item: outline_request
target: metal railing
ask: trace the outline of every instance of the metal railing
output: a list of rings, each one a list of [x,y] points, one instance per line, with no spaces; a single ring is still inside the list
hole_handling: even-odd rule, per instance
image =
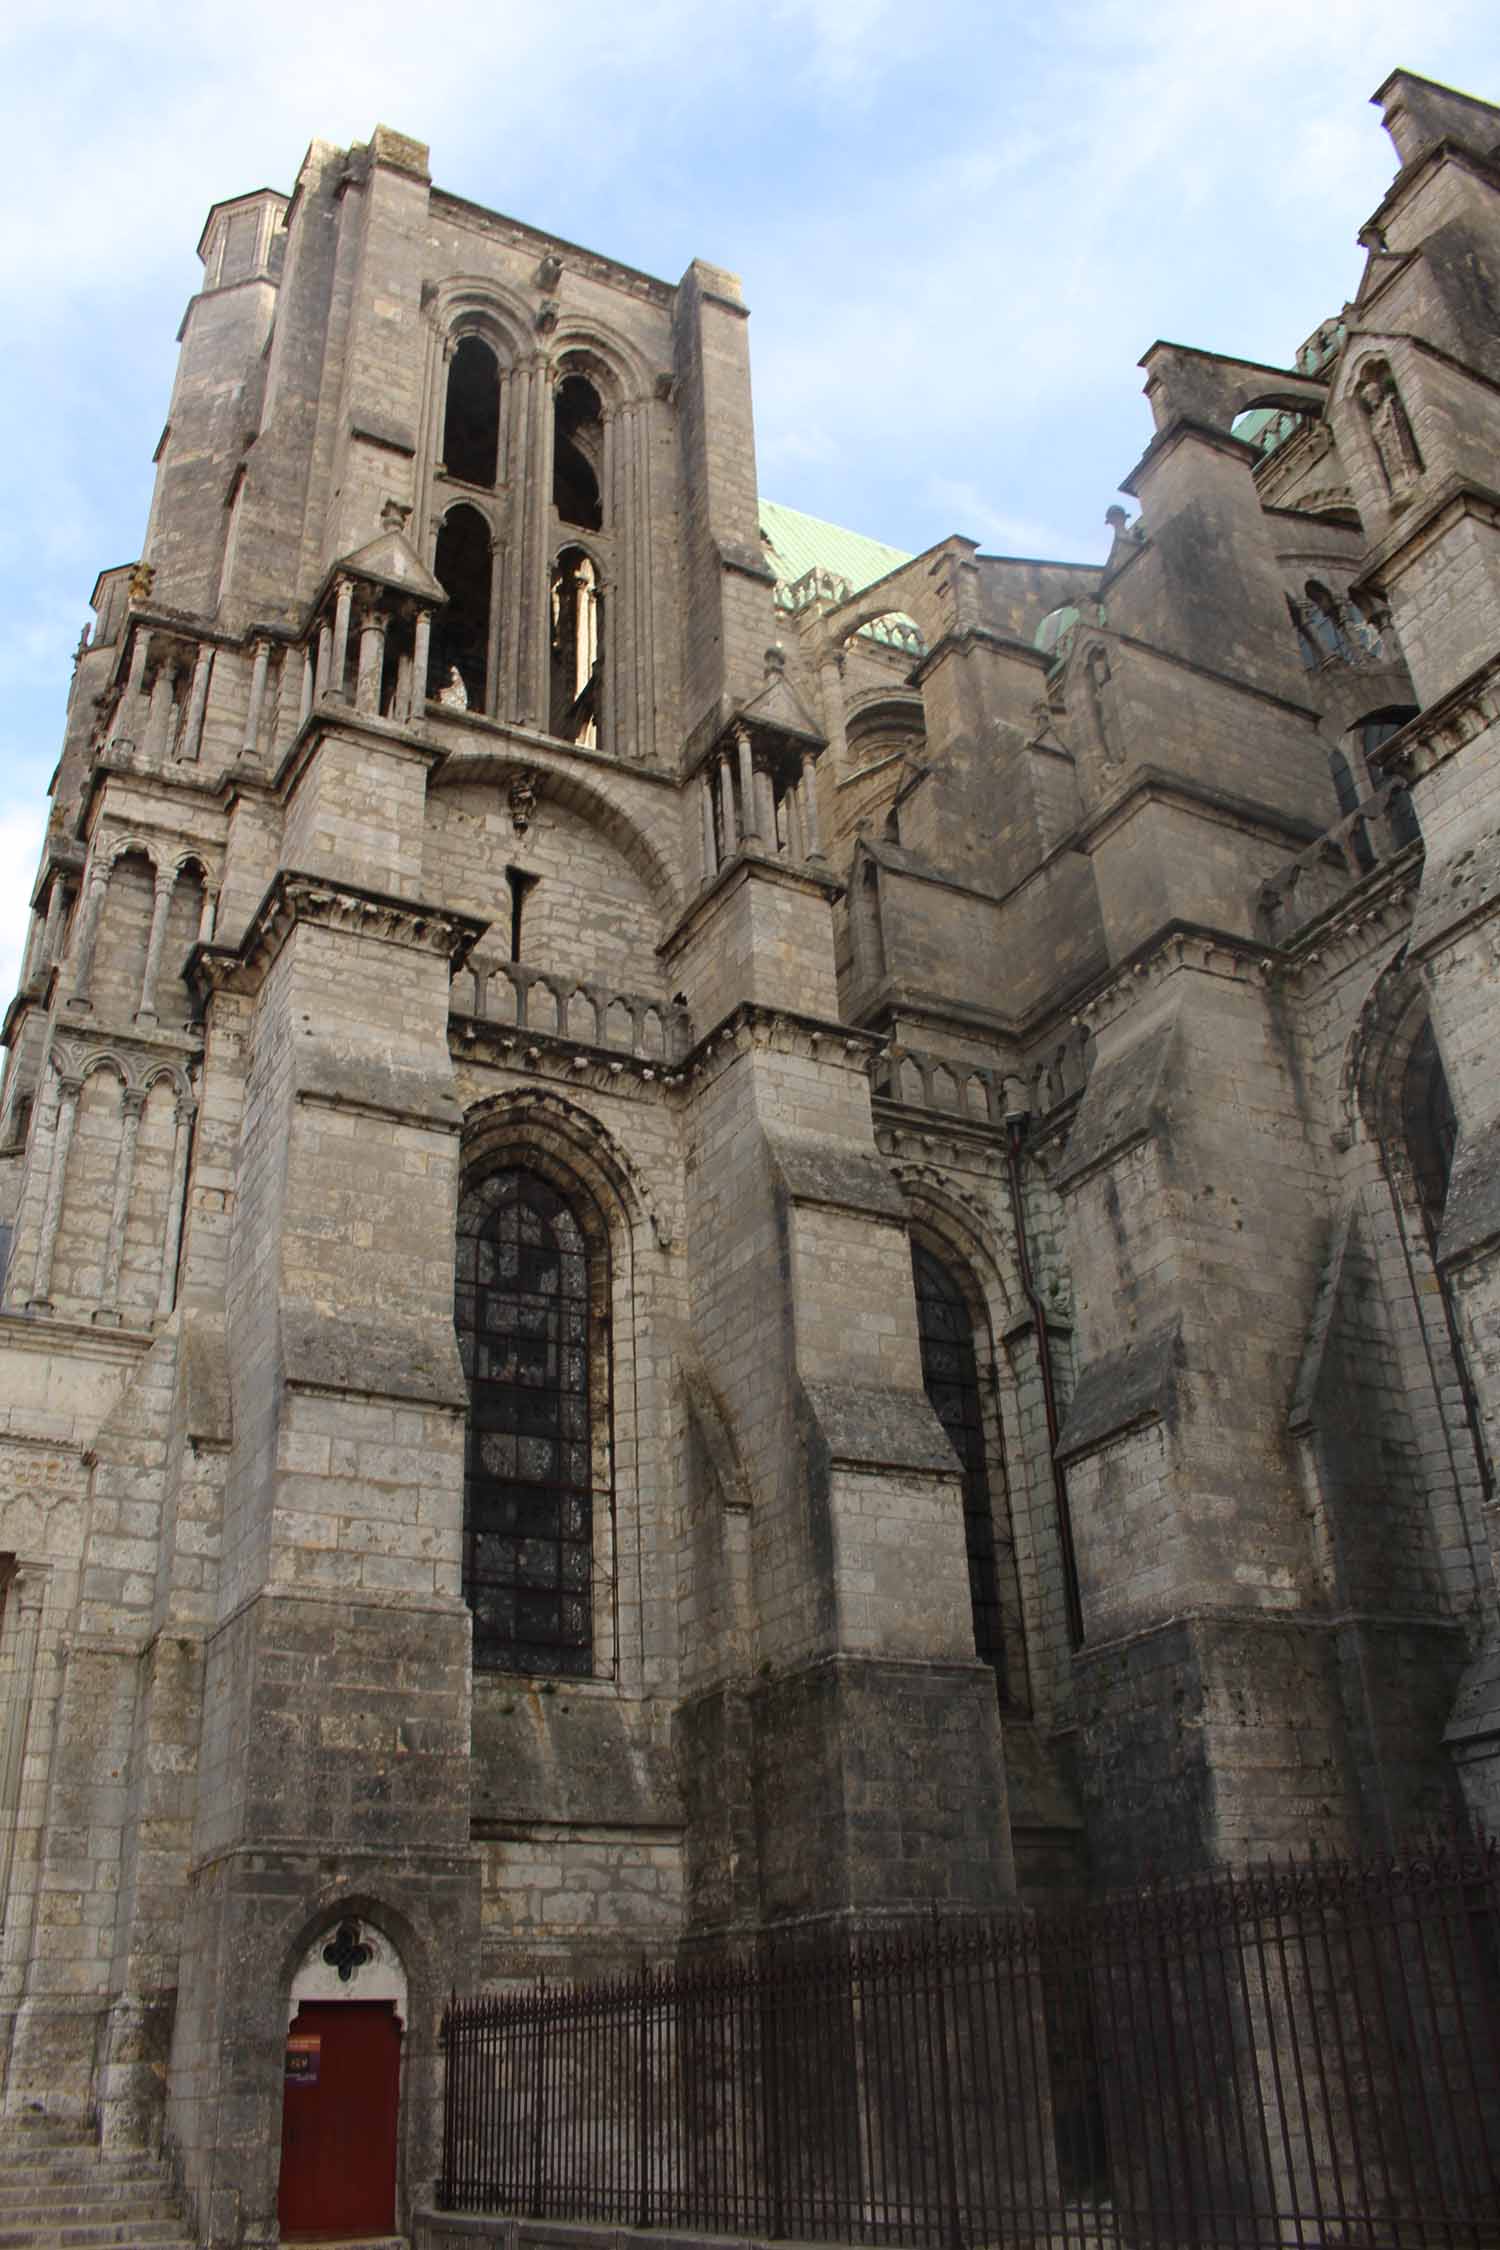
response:
[[[960,1917],[834,1940],[803,1937],[682,1968],[453,2002],[447,2013],[443,2209],[774,2237],[934,2246],[1028,2243],[1280,2250],[1335,2244],[1378,2250],[1486,2250],[1500,2243],[1500,1866],[1493,1841],[1457,1837],[1375,1863],[1310,1859],[1144,1889],[1089,1906]]]

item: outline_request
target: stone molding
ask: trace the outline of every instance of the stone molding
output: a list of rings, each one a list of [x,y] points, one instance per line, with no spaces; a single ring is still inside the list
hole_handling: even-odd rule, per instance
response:
[[[1296,933],[1278,952],[1272,973],[1277,982],[1298,985],[1315,969],[1325,978],[1341,972],[1388,940],[1409,930],[1420,881],[1420,861],[1382,870]]]
[[[1189,970],[1236,984],[1264,987],[1277,965],[1277,952],[1242,936],[1178,923],[1152,939],[1077,1007],[1071,1021],[1097,1034],[1130,1011],[1144,991],[1158,987],[1173,975]]]
[[[1419,780],[1458,754],[1472,741],[1500,721],[1500,655],[1486,662],[1380,746],[1377,756],[1378,765],[1411,781]]]
[[[120,1075],[126,1093],[143,1098],[158,1078],[167,1077],[176,1091],[179,1109],[190,1117],[197,1109],[191,1074],[192,1063],[201,1050],[199,1042],[155,1042],[148,1036],[135,1033],[100,1031],[96,1037],[81,1036],[72,1030],[54,1035],[49,1052],[50,1065],[62,1080],[80,1083],[103,1065],[113,1065]]]
[[[237,947],[199,944],[190,953],[186,967],[190,985],[205,997],[219,990],[254,993],[295,927],[302,923],[436,956],[458,968],[490,925],[482,918],[296,870],[284,869],[277,873]]]

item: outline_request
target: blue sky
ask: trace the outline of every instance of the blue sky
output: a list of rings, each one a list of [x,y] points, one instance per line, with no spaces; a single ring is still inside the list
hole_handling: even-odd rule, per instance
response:
[[[739,271],[749,300],[762,492],[912,549],[959,530],[1002,552],[1093,558],[1102,552],[1104,511],[1150,435],[1136,359],[1158,335],[1278,363],[1353,291],[1363,261],[1354,234],[1387,186],[1395,160],[1367,97],[1397,64],[1500,101],[1500,9],[1490,0],[1260,0],[1232,11],[1196,0],[1081,0],[1045,11],[1000,0],[450,0],[441,9],[367,0],[355,6],[81,1],[12,12],[0,32],[0,104],[14,190],[0,255],[7,347],[0,359],[0,404],[13,439],[3,463],[0,632],[0,987],[10,993],[74,648],[96,570],[137,555],[198,233],[209,203],[266,183],[288,189],[309,139],[362,140],[379,120],[428,141],[440,185],[672,279],[698,254]]]

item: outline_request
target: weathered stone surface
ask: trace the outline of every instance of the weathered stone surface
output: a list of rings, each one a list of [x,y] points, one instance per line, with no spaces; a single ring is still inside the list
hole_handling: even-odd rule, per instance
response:
[[[400,2197],[389,2223],[448,2249],[484,2228],[417,2216],[436,2169],[442,1996],[479,1983],[602,1974],[731,1938],[1074,1891],[1286,1848],[1360,1846],[1465,1800],[1500,1813],[1494,1464],[1500,1453],[1500,369],[1487,312],[1500,244],[1488,175],[1500,112],[1399,71],[1379,96],[1404,163],[1349,306],[1281,370],[1160,343],[1143,360],[1156,427],[1101,567],[989,557],[958,536],[915,558],[793,572],[756,483],[745,309],[733,275],[697,260],[674,286],[445,194],[404,134],[309,150],[291,198],[263,190],[216,205],[204,230],[145,557],[99,579],[96,634],[78,658],[0,1103],[0,2095],[169,2154],[203,2242],[276,2240],[286,2029],[299,2008],[367,1996],[401,2014]]]

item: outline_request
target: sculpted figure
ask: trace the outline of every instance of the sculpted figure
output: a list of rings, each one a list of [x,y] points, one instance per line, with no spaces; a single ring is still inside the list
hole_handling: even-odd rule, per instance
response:
[[[1392,371],[1384,362],[1373,363],[1362,375],[1356,391],[1393,505],[1405,504],[1424,466],[1412,427]]]
[[[468,694],[461,674],[456,664],[449,667],[448,683],[440,690],[437,699],[440,705],[458,709],[468,709]]]

